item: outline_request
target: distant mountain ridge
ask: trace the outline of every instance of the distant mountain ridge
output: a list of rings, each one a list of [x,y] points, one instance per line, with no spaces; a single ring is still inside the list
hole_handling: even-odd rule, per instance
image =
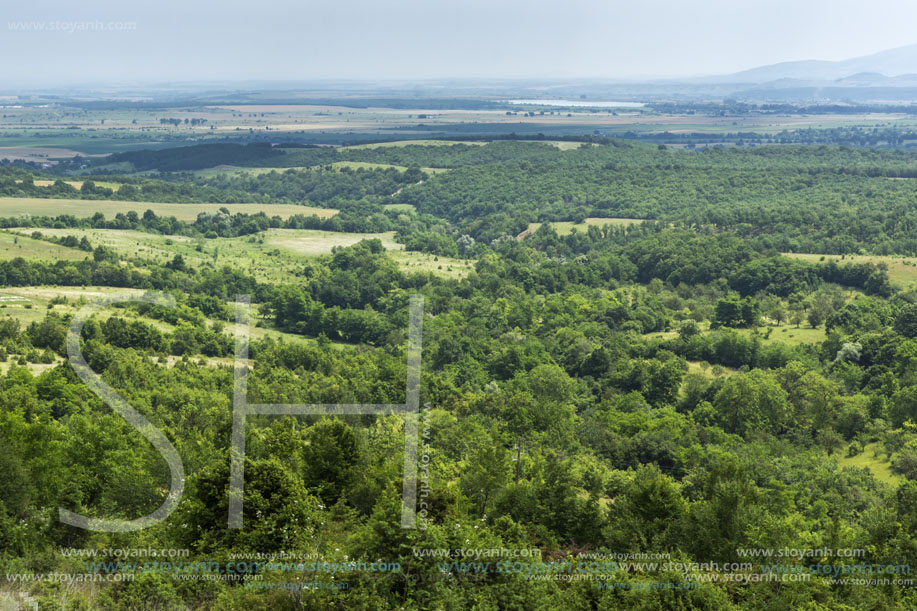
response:
[[[846,85],[863,83],[871,85],[875,84],[892,85],[902,77],[907,75],[908,84],[912,84],[917,73],[917,44],[888,50],[865,56],[838,61],[810,60],[785,62],[754,68],[736,73],[717,79],[721,82],[767,83],[784,79],[791,79],[799,81],[820,82],[852,79]]]

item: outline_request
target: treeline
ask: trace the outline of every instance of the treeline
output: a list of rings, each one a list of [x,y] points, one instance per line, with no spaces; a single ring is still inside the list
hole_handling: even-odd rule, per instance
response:
[[[87,344],[84,354],[90,366],[101,371],[110,363],[111,353],[105,346],[128,348],[154,356],[190,356],[227,357],[233,354],[234,344],[232,336],[224,333],[222,324],[209,325],[200,316],[186,315],[192,311],[184,305],[185,315],[176,315],[175,329],[165,332],[143,320],[126,318],[116,315],[100,320],[96,317],[91,318],[84,324],[82,338]],[[9,360],[20,366],[31,363],[50,364],[61,358],[67,358],[66,343],[70,316],[60,316],[51,311],[41,321],[31,322],[23,332],[17,319],[0,320],[0,363]],[[67,303],[65,298],[59,303]]]
[[[699,147],[717,147],[731,144],[739,147],[775,144],[786,145],[826,145],[879,148],[886,149],[911,148],[917,145],[917,132],[906,127],[888,126],[871,128],[856,126],[846,126],[833,128],[810,128],[785,130],[775,133],[763,133],[751,131],[726,132],[722,133],[696,132],[671,132],[667,131],[650,133],[630,131],[616,133],[616,137],[642,141],[683,146],[690,150]]]
[[[401,189],[425,179],[427,175],[416,168],[401,170],[394,168],[352,169],[346,166],[339,170],[326,166],[313,169],[246,174],[240,176],[222,175],[206,178],[181,177],[181,183],[176,178],[165,180],[140,179],[133,177],[95,176],[119,183],[115,189],[87,179],[78,188],[59,178],[47,186],[36,186],[34,175],[22,169],[0,169],[0,197],[25,197],[187,203],[276,203],[309,204],[321,207],[337,207],[343,202],[371,199],[379,203]]]
[[[92,162],[96,168],[93,172],[107,172],[106,167],[115,163],[129,163],[138,171],[156,170],[161,173],[182,173],[224,165],[284,168],[321,166],[345,161],[389,164],[410,167],[424,167],[447,168],[495,163],[548,152],[557,152],[557,148],[548,144],[518,141],[547,139],[544,134],[530,135],[509,134],[492,138],[495,142],[489,145],[486,140],[476,144],[460,142],[449,145],[425,145],[421,143],[401,146],[323,147],[291,144],[272,145],[260,142],[243,145],[231,143],[215,143],[163,149],[134,151],[116,154]],[[627,146],[625,141],[579,135],[573,140]],[[551,139],[565,140],[569,138],[552,136]],[[59,168],[65,170],[70,167],[65,164]]]
[[[39,186],[34,183],[36,176],[19,168],[6,167],[0,169],[0,197],[39,198],[182,203],[269,203],[271,198],[240,191],[229,192],[201,185],[178,184],[162,180],[138,179],[130,177],[104,176],[119,183],[117,189],[99,184],[90,179],[84,180],[78,189],[61,178],[50,177],[55,181],[48,186]]]
[[[103,286],[167,291],[176,290],[229,299],[238,294],[255,294],[259,286],[253,279],[227,266],[220,269],[203,269],[199,271],[187,269],[176,270],[167,266],[147,265],[145,269],[139,269],[119,263],[116,254],[102,246],[94,250],[93,257],[80,261],[27,261],[20,257],[0,262],[0,284],[11,287],[48,285],[67,286]]]
[[[243,145],[232,143],[213,143],[156,150],[148,150],[130,151],[112,154],[105,159],[106,163],[130,163],[137,171],[158,170],[162,172],[197,170],[213,167],[219,165],[241,165],[257,160],[265,160],[282,155],[281,151],[277,150],[269,143],[256,142]]]
[[[62,229],[67,228],[137,230],[169,235],[211,238],[251,235],[270,229],[312,229],[338,232],[371,233],[394,231],[406,236],[442,223],[428,215],[420,215],[385,209],[365,201],[343,203],[340,211],[332,217],[323,218],[316,215],[293,215],[286,219],[276,216],[269,217],[263,212],[252,214],[231,212],[231,205],[215,213],[200,213],[193,223],[159,215],[148,209],[141,216],[135,211],[117,213],[110,219],[100,212],[90,217],[77,217],[73,215],[13,217],[0,218],[0,228],[41,228]],[[82,248],[81,244],[65,237],[57,241],[63,245]],[[455,242],[451,240],[447,243],[455,250]],[[49,239],[41,235],[39,239]]]
[[[758,104],[733,100],[726,100],[720,103],[686,102],[671,102],[665,103],[657,102],[647,105],[651,109],[664,114],[698,114],[714,116],[740,116],[753,114],[758,115],[783,115],[854,114],[885,113],[906,114],[913,114],[917,112],[912,105],[904,104],[895,105],[889,104],[812,104],[764,103]]]
[[[210,177],[196,179],[194,184],[230,192],[242,192],[266,197],[269,201],[326,204],[336,199],[355,200],[387,197],[406,186],[422,181],[429,176],[416,168],[409,168],[402,171],[395,168],[352,169],[346,166],[338,170],[329,165],[304,171],[293,170],[238,174],[220,174]]]
[[[705,284],[720,281],[744,296],[764,292],[786,297],[795,292],[816,290],[822,283],[833,283],[888,297],[892,292],[885,265],[868,263],[809,263],[777,255],[776,251],[764,248],[734,233],[699,234],[684,228],[670,228],[660,223],[643,223],[623,228],[590,226],[588,231],[560,237],[547,223],[523,241],[548,255],[541,267],[549,267],[563,275],[547,284],[531,285],[541,290],[572,282],[598,286],[610,280],[647,283],[656,278],[675,286]],[[496,248],[510,260],[527,249],[512,241],[502,241]],[[544,271],[533,277],[549,278]]]
[[[186,118],[183,120],[180,118],[160,118],[160,124],[167,124],[175,126],[179,126],[183,123],[187,125],[195,126],[202,125],[208,122],[208,119],[204,118]]]
[[[390,164],[409,167],[453,168],[475,165],[484,165],[509,161],[513,159],[549,157],[558,153],[558,148],[549,144],[533,142],[494,141],[490,143],[484,142],[473,144],[462,142],[446,145],[425,145],[421,143],[396,146],[378,146],[288,150],[284,156],[271,160],[270,167],[285,167],[314,166],[346,161]]]

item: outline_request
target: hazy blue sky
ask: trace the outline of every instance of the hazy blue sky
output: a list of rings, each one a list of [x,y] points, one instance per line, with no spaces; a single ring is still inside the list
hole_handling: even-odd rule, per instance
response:
[[[20,3],[5,2],[0,20],[0,83],[6,87],[27,84],[257,79],[494,77],[511,78],[560,78],[695,75],[726,73],[765,64],[798,59],[842,59],[917,42],[917,2],[885,0],[481,0],[438,2],[434,0],[221,0],[165,0],[137,3],[120,0],[33,0]]]

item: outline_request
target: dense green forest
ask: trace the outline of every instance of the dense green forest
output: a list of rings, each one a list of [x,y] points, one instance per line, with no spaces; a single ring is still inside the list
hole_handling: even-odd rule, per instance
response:
[[[917,560],[917,272],[917,156],[907,152],[824,146],[791,146],[685,151],[613,139],[574,146],[510,140],[481,144],[328,148],[208,146],[127,153],[100,162],[93,178],[0,167],[0,197],[51,198],[137,202],[136,210],[113,216],[44,214],[0,219],[0,556],[8,590],[25,593],[47,609],[905,609],[917,605],[910,569]],[[248,404],[400,404],[406,402],[410,297],[423,296],[417,528],[402,528],[403,458],[411,421],[402,414],[301,416],[248,414],[245,432],[244,527],[229,529],[238,295],[249,295],[254,308],[247,389]],[[128,301],[98,310],[72,339],[93,371],[164,435],[183,461],[183,496],[165,520],[134,533],[87,530],[59,521],[59,508],[98,519],[134,519],[157,510],[174,484],[163,454],[81,380],[68,358],[68,329],[82,307],[116,290],[172,294],[176,307]],[[302,254],[285,278],[257,276],[220,258],[233,247],[271,266],[275,240],[295,250],[307,230],[321,230],[326,252]],[[307,204],[341,211],[330,218],[233,213],[240,202]],[[156,215],[143,202],[224,203],[224,210],[188,221]],[[392,244],[429,257],[429,268],[411,267]],[[472,264],[468,273],[447,273],[456,260]],[[377,234],[343,243],[352,233]]]
[[[784,252],[843,254],[917,254],[913,230],[917,221],[911,204],[916,192],[917,164],[911,152],[836,147],[759,147],[752,149],[709,149],[693,154],[614,139],[606,144],[585,143],[572,150],[559,150],[551,144],[502,140],[487,145],[421,146],[346,148],[267,149],[248,163],[263,167],[258,172],[197,175],[192,173],[162,174],[167,180],[106,175],[99,178],[123,184],[116,191],[87,180],[78,189],[61,180],[47,186],[35,186],[33,173],[19,168],[0,168],[0,193],[4,196],[126,200],[130,201],[298,203],[345,210],[359,204],[363,218],[389,204],[410,204],[419,212],[450,221],[454,239],[464,235],[489,242],[504,235],[516,236],[532,222],[580,220],[591,217],[623,217],[681,223],[703,232],[733,231],[761,247]],[[237,149],[206,145],[183,150],[175,163],[191,169],[203,163],[214,167],[239,156]],[[335,168],[334,162],[389,164],[389,168]],[[148,166],[142,153],[126,153],[119,156],[137,160],[140,168]],[[419,168],[447,168],[432,179]],[[378,231],[392,230],[380,213]],[[157,160],[164,152],[151,153]]]

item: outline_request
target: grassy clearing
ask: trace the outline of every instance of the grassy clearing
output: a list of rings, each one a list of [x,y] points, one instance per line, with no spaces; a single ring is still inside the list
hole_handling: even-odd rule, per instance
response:
[[[590,225],[595,225],[600,227],[606,225],[611,225],[628,226],[644,222],[644,219],[615,218],[593,217],[589,217],[582,223],[573,223],[572,221],[556,222],[549,223],[559,235],[569,235],[575,230],[585,232]],[[516,238],[521,239],[530,235],[538,230],[542,223],[529,223],[527,229]]]
[[[405,272],[430,272],[438,276],[450,278],[462,278],[474,269],[474,261],[434,255],[412,251],[397,250],[389,254]]]
[[[577,149],[581,147],[585,147],[594,146],[594,144],[574,141],[535,141],[540,143],[553,145],[559,149],[564,151]]]
[[[395,232],[373,233],[347,233],[316,230],[282,230],[272,229],[264,233],[265,246],[276,248],[302,256],[316,256],[328,253],[336,246],[350,246],[366,239],[379,239],[387,250],[400,250],[404,246],[394,241]]]
[[[219,165],[214,167],[195,171],[192,173],[197,177],[204,177],[206,178],[223,175],[238,175],[245,174],[258,175],[274,171],[281,172],[288,170],[304,170],[309,169],[304,167],[279,168],[267,167],[249,167],[226,165]]]
[[[13,318],[20,321],[23,329],[33,322],[41,322],[50,310],[59,315],[71,315],[96,298],[118,292],[139,294],[145,292],[140,290],[105,287],[75,287],[43,286],[39,287],[21,287],[0,290],[0,318]],[[307,343],[315,340],[271,328],[271,322],[260,316],[257,307],[254,312],[253,325],[250,329],[250,337],[255,340],[267,338],[286,343]],[[172,333],[176,327],[164,321],[143,316],[132,310],[107,306],[100,309],[94,314],[101,322],[115,316],[131,320],[139,320],[151,325],[165,333]],[[210,367],[231,366],[234,360],[230,357],[216,358],[212,357],[195,356],[187,358],[190,362]],[[52,364],[29,363],[24,366],[35,376],[64,362],[59,356]],[[170,367],[184,360],[184,357],[168,356],[158,362]],[[0,373],[4,373],[19,360],[14,354],[6,362],[0,362]],[[226,334],[234,334],[238,326],[232,323],[223,323]],[[352,346],[341,342],[331,342],[332,347],[339,349]],[[50,304],[52,300],[59,297],[67,298],[67,303]],[[212,325],[215,321],[208,318],[208,323]]]
[[[365,170],[384,169],[392,168],[401,171],[408,169],[406,166],[391,164],[370,162],[350,161],[339,161],[330,164],[332,168],[339,170],[347,168],[354,170],[361,169]]]
[[[12,355],[4,362],[0,362],[0,374],[5,374],[14,366],[25,367],[33,376],[37,376],[65,362],[63,359],[59,359],[54,362],[49,364],[39,363],[28,363],[24,365],[18,365]]]
[[[779,325],[769,324],[758,328],[757,332],[764,344],[781,343],[793,346],[804,344],[813,344],[822,342],[827,338],[823,327],[813,329],[806,323],[802,323],[800,329],[789,323]],[[678,336],[678,331],[673,330],[644,334],[645,338],[663,340],[672,339]],[[751,329],[733,329],[739,333],[749,336],[756,332]],[[702,330],[708,331],[709,327],[707,323],[700,324]]]
[[[409,169],[408,166],[381,163],[350,161],[341,161],[330,164],[336,169],[349,168],[354,170],[359,169],[384,169],[393,168],[402,171]],[[421,171],[431,175],[440,174],[447,172],[449,168],[440,168],[420,167]]]
[[[387,210],[392,210],[402,212],[416,212],[416,206],[409,204],[400,203],[398,204],[386,204],[382,207]]]
[[[37,231],[46,236],[58,238],[72,235],[78,239],[86,236],[93,246],[101,245],[112,248],[122,255],[128,258],[140,257],[155,260],[166,260],[177,254],[186,255],[182,246],[187,246],[189,250],[187,254],[191,255],[196,242],[190,238],[182,236],[165,236],[130,230],[98,229],[76,229],[72,228],[58,229],[43,228],[34,230],[30,229],[22,229],[12,230],[24,235]],[[75,249],[67,248],[68,251],[81,252]]]
[[[8,260],[20,257],[27,260],[81,260],[92,254],[80,250],[61,246],[40,240],[35,240],[27,236],[6,232],[0,232],[0,260]]]
[[[6,217],[27,216],[55,216],[67,214],[79,217],[89,217],[100,211],[108,218],[113,218],[115,214],[133,211],[141,214],[149,209],[159,216],[173,216],[180,220],[189,221],[195,220],[200,212],[215,213],[224,207],[235,213],[245,213],[252,214],[263,212],[269,216],[277,216],[288,218],[296,214],[316,215],[322,218],[328,218],[337,214],[338,210],[286,204],[225,204],[193,203],[189,204],[65,199],[19,198],[0,198],[0,216]]]
[[[218,269],[226,265],[246,271],[260,281],[271,282],[292,282],[308,258],[329,254],[335,246],[350,246],[366,239],[379,239],[396,262],[406,271],[429,271],[445,277],[460,277],[473,268],[473,261],[434,256],[416,252],[404,252],[403,245],[394,241],[394,232],[374,233],[349,233],[312,230],[271,229],[248,237],[206,239],[160,235],[131,230],[85,229],[40,229],[45,236],[87,238],[93,246],[102,245],[113,249],[126,259],[138,258],[164,264],[181,254],[187,265],[197,268],[209,267]],[[84,258],[88,254],[82,251],[28,238],[33,229],[15,230],[18,235],[0,232],[0,249],[5,237],[11,244],[17,237],[24,248],[10,251],[9,258],[27,255],[35,259]]]
[[[912,257],[867,255],[847,255],[843,256],[837,255],[806,254],[800,253],[783,253],[785,256],[813,263],[834,261],[839,264],[850,263],[885,263],[888,267],[889,278],[892,283],[907,287],[910,283],[917,281],[917,258]]]
[[[91,287],[28,286],[22,287],[7,288],[0,290],[0,317],[11,317],[17,319],[25,325],[43,320],[50,309],[61,314],[76,312],[81,297],[87,301],[103,296],[119,292],[130,293],[143,293],[138,289],[128,289],[108,287]],[[57,297],[65,297],[71,303],[51,305],[51,301]]]
[[[133,289],[98,286],[76,287],[54,286],[27,286],[23,287],[11,287],[0,290],[0,302],[14,302],[31,303],[45,307],[54,297],[63,297],[73,300],[83,297],[91,299],[119,292],[130,293],[142,293],[142,289]]]
[[[59,237],[71,235],[77,238],[86,237],[93,246],[102,245],[112,248],[123,257],[129,259],[139,258],[161,264],[169,262],[177,255],[181,255],[187,265],[196,268],[209,267],[219,269],[226,265],[245,271],[260,281],[269,282],[289,282],[302,267],[304,260],[302,256],[281,249],[267,241],[266,237],[296,230],[273,230],[252,236],[210,239],[169,236],[129,230],[83,229],[69,229],[41,229],[44,235]],[[79,253],[83,252],[75,249],[68,249]]]
[[[700,374],[709,379],[715,379],[719,377],[732,375],[738,371],[736,369],[728,367],[713,365],[709,363],[703,364],[698,361],[688,361],[688,373]]]
[[[38,301],[20,297],[20,299],[0,302],[0,317],[7,317],[17,319],[23,324],[23,328],[33,322],[37,322],[43,320],[47,312],[47,307],[41,305]],[[2,296],[12,298],[15,296],[9,295]]]
[[[30,286],[4,289],[0,290],[0,317],[11,317],[19,320],[26,325],[32,322],[42,320],[50,310],[62,315],[75,313],[82,305],[100,297],[116,293],[143,294],[144,290],[94,286],[80,287],[48,286]],[[311,341],[302,336],[283,332],[270,327],[269,321],[263,319],[255,307],[250,336],[254,339],[272,338],[278,341],[291,342],[304,342]],[[174,331],[174,326],[164,321],[141,316],[136,311],[108,306],[98,310],[98,316],[103,320],[115,315],[123,318],[143,320],[164,332]],[[234,323],[223,323],[227,333],[234,333],[237,327]],[[62,296],[69,301],[65,304],[55,304],[49,308],[52,300]],[[341,347],[349,344],[339,343]]]
[[[330,253],[334,246],[349,246],[365,239],[379,239],[390,255],[404,271],[416,271],[429,272],[446,277],[462,277],[473,269],[473,261],[433,255],[405,250],[403,245],[394,241],[394,232],[369,234],[330,232],[318,230],[269,230],[265,236],[265,245],[307,257]]]
[[[856,456],[850,457],[843,455],[836,458],[838,464],[842,467],[866,468],[871,472],[876,479],[892,486],[896,486],[903,481],[903,477],[893,472],[890,467],[890,460],[886,458],[884,451],[879,443],[872,443],[865,446],[864,451]]]
[[[142,292],[131,289],[120,289],[108,287],[50,287],[22,286],[0,290],[0,317],[14,318],[23,324],[23,328],[31,323],[42,321],[50,310],[62,314],[76,312],[80,297],[87,300],[118,292]],[[65,297],[72,303],[51,305],[51,300],[57,297]]]
[[[799,329],[795,325],[788,323],[779,325],[768,325],[759,329],[761,335],[762,341],[766,344],[778,342],[790,345],[811,344],[823,342],[826,338],[824,327],[812,328],[806,323],[802,323]],[[739,331],[748,334],[753,333],[753,330],[745,329]]]
[[[643,337],[650,339],[666,340],[674,338],[678,336],[678,331],[674,330],[669,331],[664,331],[654,332],[643,334]]]

